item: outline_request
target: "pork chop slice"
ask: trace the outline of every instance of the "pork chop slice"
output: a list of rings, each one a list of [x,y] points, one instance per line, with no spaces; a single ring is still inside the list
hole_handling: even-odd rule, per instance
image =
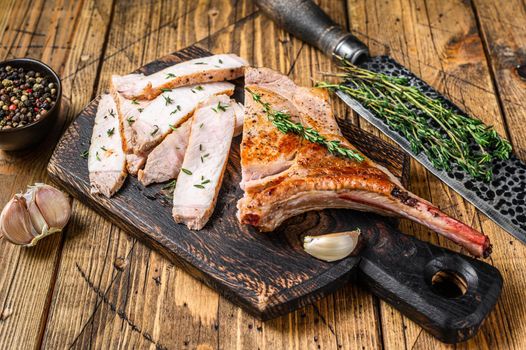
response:
[[[146,186],[150,184],[164,182],[176,178],[180,171],[189,139],[190,133],[191,118],[169,134],[159,145],[154,148],[148,156],[144,169],[139,171],[138,178],[141,183]],[[230,103],[235,115],[236,121],[234,131],[234,137],[240,135],[242,132],[244,113],[244,108],[242,104],[238,103]]]
[[[111,95],[103,94],[99,102],[95,118],[88,158],[88,166],[91,189],[91,193],[100,193],[109,198],[120,189],[127,175],[125,155],[122,146],[121,136],[119,132],[119,123],[116,109],[116,105]]]
[[[190,117],[200,102],[213,95],[223,94],[232,95],[234,91],[235,86],[228,82],[216,82],[204,84],[185,86],[172,89],[164,92],[149,103],[145,108],[141,110],[136,119],[131,126],[133,131],[133,139],[132,143],[135,154],[143,154],[148,153],[152,148],[156,146],[175,128],[179,126]]]
[[[173,216],[176,222],[186,224],[191,230],[199,230],[204,227],[213,212],[228,160],[230,148],[236,122],[234,103],[226,94],[211,97],[201,104],[193,115],[189,142],[173,196],[174,197]]]
[[[151,101],[136,101],[127,99],[121,94],[116,91],[114,82],[112,80],[111,93],[116,104],[116,108],[119,122],[119,127],[118,129],[121,136],[123,152],[125,152],[126,166],[129,173],[133,175],[137,175],[139,169],[141,169],[145,163],[146,159],[146,155],[138,152],[135,155],[133,141],[135,137],[134,134],[133,125],[139,117],[140,113]]]
[[[170,180],[176,178],[180,171],[189,139],[190,133],[191,118],[171,133],[156,147],[152,151],[148,156],[144,169],[138,171],[138,178],[141,183],[146,186],[153,183],[158,183]]]
[[[248,65],[246,61],[234,54],[220,54],[216,55],[194,59],[170,66],[162,70],[150,75],[134,74],[113,77],[117,91],[129,99],[147,99],[151,100],[163,92],[163,89],[168,89],[195,84],[232,80],[242,76],[244,72],[244,68]]]
[[[472,255],[487,257],[492,250],[488,237],[466,225],[448,216],[430,203],[406,190],[402,186],[388,170],[378,165],[366,157],[361,162],[339,157],[331,154],[322,146],[306,141],[295,135],[288,134],[295,149],[294,156],[285,170],[270,175],[265,172],[252,174],[251,178],[243,178],[244,197],[238,201],[238,217],[241,223],[254,226],[262,231],[272,231],[288,218],[308,211],[329,208],[346,208],[383,214],[405,217],[429,227],[467,249]],[[251,80],[247,87],[252,91],[261,95],[262,101],[271,103],[273,109],[282,111],[285,105],[287,112],[306,127],[312,127],[329,140],[339,140],[345,147],[356,150],[341,134],[327,100],[327,96],[316,89],[302,88],[287,82],[287,88],[283,91],[284,78],[276,79],[279,73],[266,69],[258,69],[257,75],[247,71],[247,76],[258,76],[264,83],[260,86],[256,80]],[[268,148],[276,139],[261,138],[262,130],[266,132],[275,126],[267,119],[261,106],[253,101],[252,96],[247,93],[245,99],[247,113],[245,120],[241,153],[241,167],[250,166],[254,173],[253,163],[257,163],[260,169],[265,169],[264,163],[274,163],[276,156],[251,158],[258,152],[256,148]],[[273,81],[281,82],[273,86]],[[283,100],[289,101],[287,106]],[[291,150],[285,150],[290,155]]]

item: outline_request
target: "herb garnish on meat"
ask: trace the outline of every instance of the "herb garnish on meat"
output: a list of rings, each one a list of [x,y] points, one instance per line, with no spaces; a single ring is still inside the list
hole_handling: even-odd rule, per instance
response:
[[[427,96],[415,87],[410,85],[408,79],[394,77],[360,68],[342,59],[344,73],[332,75],[342,78],[341,83],[335,84],[325,82],[317,83],[318,87],[345,93],[360,103],[366,108],[374,112],[377,117],[383,119],[388,125],[406,138],[415,154],[423,152],[436,169],[447,171],[451,169],[451,163],[455,163],[472,176],[489,181],[492,177],[492,170],[491,165],[495,159],[508,159],[511,153],[511,146],[509,142],[501,137],[491,126],[487,126],[480,120],[458,113],[454,110],[440,101]]]
[[[165,105],[168,106],[168,105],[173,103],[173,99],[168,96],[163,95],[163,97],[165,101]]]
[[[261,100],[261,95],[252,91],[248,87],[246,89],[252,97],[254,101],[262,106],[267,118],[269,119],[276,128],[283,133],[294,133],[311,142],[319,144],[327,148],[328,151],[332,154],[348,158],[357,161],[363,161],[364,157],[356,151],[343,146],[339,140],[329,140],[324,136],[320,135],[316,130],[310,127],[306,128],[300,123],[296,123],[291,120],[291,115],[283,111],[278,111],[271,108],[270,104]]]

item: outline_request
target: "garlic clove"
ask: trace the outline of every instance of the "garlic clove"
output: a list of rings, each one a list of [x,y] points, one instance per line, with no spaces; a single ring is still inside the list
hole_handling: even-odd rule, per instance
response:
[[[357,247],[359,240],[360,231],[358,228],[357,230],[337,233],[333,233],[317,236],[304,236],[303,245],[305,251],[316,258],[322,260],[329,262],[340,260],[350,255]]]
[[[32,224],[35,230],[39,233],[47,232],[49,227],[47,223],[41,213],[36,203],[35,198],[35,191],[31,187],[24,195],[27,205],[27,209],[29,213]]]
[[[32,225],[29,213],[27,210],[26,201],[24,197],[20,195],[15,195],[7,204],[0,215],[0,231],[5,237],[8,240],[12,243],[22,245],[30,244],[37,234]]]
[[[62,230],[68,222],[71,215],[71,201],[70,197],[61,191],[51,186],[44,184],[37,184],[29,190],[33,190],[34,201],[40,212],[42,217],[47,224],[49,230],[55,232]],[[43,230],[39,232],[45,233]]]

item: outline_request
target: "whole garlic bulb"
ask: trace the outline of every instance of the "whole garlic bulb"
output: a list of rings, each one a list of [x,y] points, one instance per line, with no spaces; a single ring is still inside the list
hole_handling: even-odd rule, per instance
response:
[[[51,234],[62,231],[68,222],[71,215],[71,201],[68,195],[57,189],[49,185],[38,183],[33,186],[29,186],[27,190],[24,194],[16,194],[5,206],[0,215],[0,233],[4,235],[6,239],[15,244],[27,246],[33,246],[41,239]]]

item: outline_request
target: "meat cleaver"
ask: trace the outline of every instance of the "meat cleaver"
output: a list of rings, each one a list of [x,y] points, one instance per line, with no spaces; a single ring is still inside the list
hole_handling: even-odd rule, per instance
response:
[[[526,166],[514,153],[508,160],[495,160],[493,164],[493,179],[489,182],[475,179],[459,167],[453,166],[451,171],[437,170],[423,153],[415,154],[412,150],[409,143],[401,134],[391,129],[385,122],[348,95],[338,90],[337,95],[356,112],[379,129],[431,172],[512,235],[526,244]],[[407,78],[411,84],[428,96],[441,101],[461,114],[466,114],[425,82],[418,78],[407,69],[388,56],[371,57],[365,44],[333,22],[312,0],[255,0],[260,9],[291,34],[331,56],[344,57],[351,62],[371,71],[388,75]]]

